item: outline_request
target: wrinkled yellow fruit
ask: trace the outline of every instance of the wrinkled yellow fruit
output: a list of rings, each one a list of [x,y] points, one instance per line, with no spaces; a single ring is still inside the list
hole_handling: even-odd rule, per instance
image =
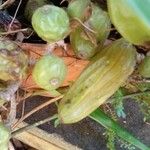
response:
[[[96,55],[88,66],[81,74],[76,81],[69,90],[64,97],[60,102],[58,106],[58,113],[60,121],[65,124],[74,123],[79,121],[87,116],[91,113],[102,104],[111,96],[115,93],[122,84],[128,77],[132,72],[134,69],[135,64],[136,60],[136,51],[134,47],[123,39],[121,39],[112,43],[112,44],[105,48]]]

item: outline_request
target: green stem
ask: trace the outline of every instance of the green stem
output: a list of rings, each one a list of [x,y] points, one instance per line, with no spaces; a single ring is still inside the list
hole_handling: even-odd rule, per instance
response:
[[[105,114],[102,110],[98,109],[96,110],[92,113],[91,113],[89,117],[97,122],[103,126],[108,129],[110,129],[116,133],[119,137],[128,142],[132,144],[138,148],[142,150],[150,150],[150,148],[149,148],[145,145],[142,143],[128,132],[116,122]]]
[[[41,120],[37,122],[30,125],[28,125],[17,130],[13,132],[12,132],[11,136],[13,137],[18,134],[28,130],[34,127],[36,127],[43,124],[58,118],[58,114],[56,114],[51,117],[49,117],[43,120]]]
[[[146,91],[142,92],[133,93],[120,97],[121,98],[126,99],[130,98],[134,98],[136,96],[140,96],[146,94],[150,94],[150,91]],[[112,102],[112,101],[116,100],[116,97],[111,97],[113,98],[108,99],[108,102]]]

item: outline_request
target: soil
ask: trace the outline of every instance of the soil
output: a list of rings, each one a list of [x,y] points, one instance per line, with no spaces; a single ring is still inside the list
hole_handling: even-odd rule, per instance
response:
[[[107,140],[104,134],[105,133],[105,129],[94,121],[89,118],[86,118],[78,123],[70,125],[60,125],[56,128],[54,127],[54,123],[52,122],[47,123],[39,127],[42,129],[48,132],[49,133],[55,133],[62,137],[66,141],[84,150],[108,150],[106,146]],[[146,124],[143,120],[143,116],[137,103],[133,100],[126,100],[125,104],[124,104],[126,115],[126,119],[120,119],[120,123],[131,133],[133,133],[134,136],[138,137],[141,141],[149,146],[150,146],[150,125]],[[55,105],[52,105],[47,107],[35,114],[34,114],[26,120],[26,122],[31,124],[32,123],[45,118],[56,113],[56,109]],[[35,107],[47,100],[46,99],[42,97],[35,97],[26,101],[26,105],[25,108],[26,112],[30,111],[31,110]],[[116,142],[116,150],[126,150],[126,148],[122,148],[120,147],[121,143],[120,142]],[[19,107],[21,108],[21,103]],[[137,148],[134,150],[138,150]]]

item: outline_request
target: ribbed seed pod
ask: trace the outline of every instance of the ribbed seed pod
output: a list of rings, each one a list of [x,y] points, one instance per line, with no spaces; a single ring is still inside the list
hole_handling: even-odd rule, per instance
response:
[[[149,8],[150,4],[150,0],[145,0],[144,2],[140,0],[107,0],[109,13],[111,20],[114,25],[121,35],[130,42],[134,44],[141,45],[149,45],[150,43],[150,10]]]
[[[115,93],[115,92],[122,84],[128,77],[132,72],[134,70],[135,62],[136,51],[134,47],[123,39],[121,39],[114,42],[109,46],[103,49],[101,52],[96,55],[88,66],[81,74],[76,81],[69,90],[64,97],[60,102],[58,106],[58,113],[60,121],[65,124],[74,123],[79,121],[87,116],[102,104],[111,96]]]

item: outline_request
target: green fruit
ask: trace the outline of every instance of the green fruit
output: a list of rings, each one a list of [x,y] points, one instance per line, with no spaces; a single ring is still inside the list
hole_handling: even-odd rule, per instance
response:
[[[101,48],[103,46],[104,42],[107,38],[110,32],[111,23],[107,13],[100,8],[100,7],[95,4],[92,3],[91,6],[92,13],[88,20],[84,23],[85,25],[86,26],[94,31],[95,32],[92,32],[86,28],[81,27],[77,27],[71,32],[70,37],[71,44],[75,53],[77,57],[84,59],[88,59],[95,55],[98,44]]]
[[[146,78],[150,78],[150,56],[146,56],[139,66],[138,69],[140,75]]]
[[[48,42],[49,43],[53,43],[63,39],[69,34],[69,18],[67,14],[63,9],[56,6],[50,5],[46,5],[37,9],[34,13],[32,17],[32,25],[34,29],[39,36],[40,37],[44,40]]]
[[[24,14],[27,20],[30,21],[31,21],[32,17],[33,14],[36,9],[44,5],[48,4],[48,1],[46,0],[28,0],[28,1],[25,7],[25,11]]]
[[[1,121],[0,124],[0,150],[8,150],[8,145],[10,138],[10,130],[7,128],[5,126]]]
[[[28,59],[26,54],[19,48],[17,44],[9,40],[5,39],[0,39],[0,73],[0,80],[8,81],[11,80],[15,81],[17,80],[21,80],[25,77],[27,69],[28,63]]]
[[[60,58],[54,55],[47,55],[42,57],[41,57],[39,61],[35,64],[32,75],[33,75],[33,79],[39,87],[40,87],[46,90],[51,91],[52,91],[58,88],[63,82],[66,76],[67,70],[66,65],[65,65],[63,60]]]
[[[110,19],[108,15],[108,13],[103,10],[97,5],[92,3],[91,5],[92,13],[90,17],[85,24],[89,26],[88,27],[94,31],[95,31],[95,36],[98,42],[102,44],[103,44],[103,43],[107,38],[110,32],[111,24]]]
[[[150,0],[144,0],[144,2],[141,0],[107,0],[108,6],[108,11],[112,22],[121,35],[130,42],[134,44],[141,45],[146,45],[150,43],[150,7],[149,9],[150,4]]]
[[[92,59],[90,63],[87,67],[81,74],[60,102],[58,106],[58,113],[60,121],[65,124],[74,123],[80,121],[91,113],[102,104],[117,91],[119,87],[123,84],[130,74],[133,72],[136,61],[136,51],[134,47],[123,39],[121,39],[112,43],[112,44],[105,48]]]
[[[71,18],[77,18],[81,20],[82,21],[86,18],[85,14],[87,10],[87,9],[91,2],[89,1],[91,0],[72,0],[69,4],[67,10],[68,13]]]
[[[75,29],[70,35],[70,39],[71,45],[77,57],[83,59],[88,59],[92,57],[96,52],[97,42],[96,45],[93,43],[92,42],[86,34],[83,28],[79,27]]]

